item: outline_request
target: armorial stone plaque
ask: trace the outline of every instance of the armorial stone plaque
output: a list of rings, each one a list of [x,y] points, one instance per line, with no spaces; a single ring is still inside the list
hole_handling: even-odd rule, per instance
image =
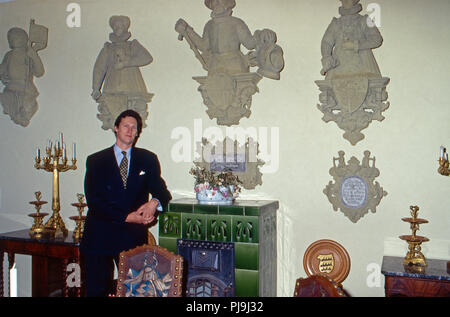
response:
[[[358,0],[341,0],[343,5],[339,9],[340,17],[332,20],[325,33],[321,42],[322,66],[321,74],[326,79],[315,81],[320,90],[318,109],[324,114],[322,120],[326,122],[334,121],[345,132],[343,136],[353,145],[365,138],[361,132],[374,120],[383,121],[384,117],[381,113],[389,108],[388,95],[385,88],[391,79],[382,76],[372,50],[381,46],[383,41],[381,34],[376,26],[367,15],[359,15],[362,7]]]
[[[105,130],[113,129],[115,120],[119,114],[125,110],[130,109],[134,110],[139,113],[142,119],[144,129],[146,126],[146,120],[148,116],[147,105],[151,100],[154,94],[148,92],[143,78],[139,68],[149,64],[154,60],[151,54],[136,39],[130,40],[131,34],[128,30],[130,26],[130,19],[126,16],[111,16],[109,23],[113,31],[109,36],[110,41],[105,43],[98,56],[95,63],[93,73],[92,92],[91,96],[98,104],[98,108],[99,112],[96,117],[103,122],[102,128]]]
[[[256,30],[253,35],[244,21],[232,15],[232,10],[236,4],[235,0],[205,0],[205,5],[212,11],[211,18],[205,25],[201,36],[185,21],[179,18],[174,28],[179,34],[179,40],[186,40],[204,69],[208,72],[207,76],[197,76],[192,78],[200,84],[198,89],[202,95],[204,104],[208,107],[206,112],[211,119],[217,119],[217,124],[229,126],[239,124],[241,118],[250,116],[251,112],[252,96],[259,91],[257,85],[263,76],[272,79],[280,79],[280,73],[284,67],[283,49],[276,44],[277,40],[276,33],[270,29]],[[255,73],[249,70],[254,66],[259,67]],[[248,49],[247,53],[241,51],[241,47]]]
[[[45,72],[44,65],[38,53],[47,47],[48,37],[48,30],[45,26],[39,25],[32,19],[30,23],[28,35],[25,30],[17,27],[13,27],[8,31],[7,36],[8,42],[11,50],[6,53],[0,66],[0,81],[4,86],[3,92],[0,93],[0,102],[3,107],[3,113],[9,115],[13,122],[24,127],[28,126],[32,118],[38,109],[37,97],[39,93],[34,83],[34,77],[39,77],[43,76]]]
[[[375,157],[370,157],[370,151],[364,151],[364,157],[361,163],[354,156],[346,163],[344,158],[345,154],[343,151],[339,151],[337,158],[333,158],[333,166],[330,170],[330,175],[334,177],[334,182],[330,181],[323,191],[332,205],[335,211],[339,210],[354,223],[370,211],[374,214],[378,205],[383,197],[387,195],[378,182],[374,182],[374,179],[379,176],[380,172],[375,166]]]

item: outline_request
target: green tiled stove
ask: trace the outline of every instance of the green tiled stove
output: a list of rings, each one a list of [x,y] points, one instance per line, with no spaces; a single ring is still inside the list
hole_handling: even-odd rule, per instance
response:
[[[199,204],[197,200],[193,198],[173,199],[169,204],[168,212],[159,215],[159,244],[177,254],[177,238],[221,242],[233,242],[235,249],[235,295],[239,297],[271,297],[276,296],[277,251],[276,230],[276,215],[279,205],[278,201],[260,200],[237,200],[231,205],[219,205]]]

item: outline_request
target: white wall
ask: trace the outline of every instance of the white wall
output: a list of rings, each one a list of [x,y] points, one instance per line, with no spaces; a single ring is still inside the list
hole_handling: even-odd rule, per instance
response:
[[[426,257],[450,259],[450,236],[449,231],[450,179],[437,174],[439,148],[441,144],[450,146],[450,108],[448,104],[450,32],[448,27],[449,1],[377,0],[381,10],[381,31],[385,43],[374,52],[383,76],[392,78],[388,88],[390,107],[384,114],[386,118],[383,122],[374,122],[363,132],[367,138],[352,147],[342,136],[343,131],[333,124],[321,121],[322,113],[317,109],[319,90],[313,81],[321,79],[320,41],[333,16],[338,16],[339,1],[291,0],[238,0],[233,14],[243,19],[251,30],[270,28],[277,32],[279,45],[284,49],[286,66],[279,81],[264,79],[258,84],[261,93],[254,95],[251,118],[241,120],[240,126],[279,128],[279,168],[277,172],[263,175],[263,185],[242,194],[242,198],[275,199],[280,201],[278,224],[278,296],[292,296],[295,279],[305,275],[302,264],[302,257],[307,247],[316,240],[326,238],[338,241],[348,250],[352,261],[350,274],[343,284],[350,294],[356,296],[384,296],[384,277],[378,287],[369,287],[366,282],[369,275],[367,268],[372,262],[380,266],[384,254],[404,256],[408,248],[397,236],[409,233],[409,226],[400,219],[409,214],[409,205],[420,205],[420,216],[429,220],[429,224],[422,225],[419,232],[432,240],[422,248]],[[164,177],[175,198],[192,194],[193,178],[187,173],[192,163],[176,163],[171,156],[171,148],[177,141],[170,138],[175,127],[187,127],[193,133],[195,119],[202,119],[203,129],[217,124],[208,118],[196,83],[191,77],[205,74],[186,42],[179,42],[173,25],[181,16],[200,33],[210,13],[201,0],[77,0],[17,0],[0,4],[0,56],[8,51],[7,30],[15,25],[27,29],[31,18],[49,28],[49,45],[40,53],[47,74],[34,80],[40,93],[38,98],[39,108],[28,127],[24,128],[13,123],[7,115],[0,114],[1,157],[0,182],[0,232],[30,228],[32,220],[28,215],[34,209],[27,203],[34,199],[34,191],[41,190],[44,200],[51,201],[51,177],[49,173],[35,170],[33,161],[37,146],[44,147],[49,137],[56,139],[61,130],[67,143],[78,142],[78,169],[61,175],[61,213],[69,229],[73,229],[74,223],[68,218],[77,212],[69,203],[76,202],[76,193],[83,192],[84,162],[87,155],[112,144],[115,140],[112,132],[102,130],[100,121],[96,118],[97,106],[90,96],[93,64],[110,31],[108,20],[111,15],[120,14],[130,16],[132,36],[151,52],[155,62],[141,69],[149,91],[156,94],[149,106],[150,116],[138,146],[150,149],[159,155]],[[369,213],[354,225],[340,212],[334,212],[322,190],[332,178],[328,172],[339,149],[345,151],[347,160],[353,155],[361,160],[364,150],[371,150],[381,174],[377,179],[388,193],[382,200],[375,214]],[[19,283],[19,296],[30,296],[30,257],[18,255]],[[81,5],[81,28],[69,28],[66,24],[66,7],[71,1]],[[364,0],[362,4],[365,11],[370,1]]]

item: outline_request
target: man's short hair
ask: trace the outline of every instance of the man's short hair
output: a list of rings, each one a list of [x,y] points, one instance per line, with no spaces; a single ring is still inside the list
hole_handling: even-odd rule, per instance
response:
[[[135,139],[135,143],[136,142],[141,133],[142,129],[142,120],[140,114],[135,111],[131,109],[130,109],[123,111],[116,119],[114,125],[114,126],[118,128],[122,119],[126,117],[132,117],[136,119],[137,123],[137,134]]]

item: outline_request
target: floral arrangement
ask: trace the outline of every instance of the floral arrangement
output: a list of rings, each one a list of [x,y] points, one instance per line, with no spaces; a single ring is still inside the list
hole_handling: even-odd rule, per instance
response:
[[[242,183],[237,176],[230,171],[225,171],[218,173],[213,172],[197,166],[191,168],[189,173],[194,176],[195,180],[195,192],[198,193],[204,190],[212,190],[216,191],[219,190],[225,197],[230,194],[237,194],[241,192],[241,187]],[[221,190],[226,187],[229,191]]]

